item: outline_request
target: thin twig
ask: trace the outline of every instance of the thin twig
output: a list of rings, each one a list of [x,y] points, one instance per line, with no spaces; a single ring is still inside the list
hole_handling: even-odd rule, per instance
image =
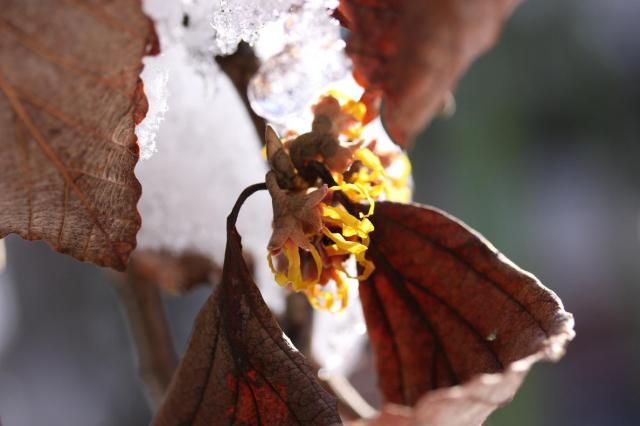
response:
[[[130,265],[127,273],[119,275],[116,286],[117,292],[125,311],[132,339],[135,345],[138,361],[139,376],[145,387],[150,406],[155,411],[162,401],[168,387],[177,364],[177,359],[159,289],[156,284],[141,277],[134,266]]]
[[[293,344],[302,354],[311,360],[311,349],[313,316],[313,309],[304,294],[292,292],[287,295],[286,299],[285,310],[280,319],[280,325]]]
[[[187,249],[178,253],[174,253],[168,250],[144,249],[137,249],[131,255],[130,267],[135,267],[136,275],[146,281],[155,283],[162,291],[176,296],[190,291],[200,285],[213,285],[219,282],[222,270],[209,256],[204,255],[199,252]]]
[[[362,419],[372,419],[378,415],[377,410],[370,405],[353,386],[347,378],[339,374],[331,374],[324,377],[321,376],[321,379],[338,399],[340,407],[347,410],[349,415]]]
[[[248,85],[251,79],[256,73],[260,66],[260,60],[255,54],[251,46],[242,41],[238,46],[236,53],[226,56],[216,56],[215,59],[221,69],[229,78],[233,84],[245,107],[252,120],[260,141],[264,142],[264,138],[266,126],[265,120],[254,112],[250,105],[247,92]]]
[[[252,184],[244,189],[238,197],[230,213],[227,217],[227,229],[229,230],[235,227],[240,210],[245,201],[252,195],[256,192],[263,190],[267,190],[266,183],[262,182],[260,183]]]

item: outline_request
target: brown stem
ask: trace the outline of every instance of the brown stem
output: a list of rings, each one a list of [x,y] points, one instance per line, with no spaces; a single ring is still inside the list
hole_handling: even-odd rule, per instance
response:
[[[166,250],[138,249],[132,253],[129,269],[134,268],[136,276],[142,280],[155,283],[162,291],[174,295],[179,295],[187,292],[199,285],[206,284],[212,285],[218,282],[221,275],[221,267],[208,257],[196,251],[186,250],[176,253]]]
[[[311,360],[311,346],[313,318],[313,309],[304,294],[291,292],[286,296],[286,306],[285,311],[280,319],[280,325],[295,347],[304,355]]]
[[[244,189],[238,197],[230,213],[227,217],[227,229],[229,230],[235,227],[240,210],[245,201],[252,195],[256,192],[263,190],[267,190],[266,183],[262,182],[260,183],[252,184]]]
[[[338,399],[340,408],[345,411],[345,414],[356,419],[371,419],[377,416],[378,412],[367,402],[353,386],[347,378],[338,374],[333,374],[320,378]]]
[[[138,369],[140,378],[146,389],[146,394],[153,411],[160,405],[168,387],[177,364],[177,359],[167,321],[158,286],[136,274],[135,267],[130,267],[127,273],[121,274],[116,286],[117,292],[125,311],[132,339],[135,345],[138,361]]]
[[[256,114],[251,107],[249,101],[247,93],[247,89],[249,82],[259,69],[260,65],[260,61],[255,54],[252,48],[246,42],[241,42],[238,46],[237,51],[233,54],[226,56],[216,56],[215,59],[221,69],[230,79],[243,102],[252,120],[260,141],[264,141],[266,126],[265,120]]]

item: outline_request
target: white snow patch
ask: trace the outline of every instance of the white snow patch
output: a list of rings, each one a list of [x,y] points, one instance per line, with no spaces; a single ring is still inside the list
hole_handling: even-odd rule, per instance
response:
[[[194,66],[192,47],[182,43],[176,28],[182,17],[182,6],[174,3],[171,8],[163,1],[147,0],[144,7],[156,21],[162,49],[161,56],[145,58],[145,71],[142,76],[150,103],[150,111],[163,111],[164,121],[156,121],[149,133],[155,133],[156,153],[146,161],[140,162],[135,170],[143,189],[139,207],[142,218],[142,226],[138,235],[139,249],[163,249],[178,254],[190,249],[209,257],[218,264],[222,264],[226,242],[226,218],[242,189],[251,184],[263,181],[268,167],[260,154],[261,143],[258,139],[251,120],[231,83],[218,69],[212,60],[210,77],[203,77],[202,69]],[[271,204],[266,194],[258,194],[247,201],[239,217],[238,229],[242,236],[245,250],[255,258],[256,278],[270,307],[279,313],[283,308],[282,291],[275,283],[265,260],[267,242],[271,231]],[[162,96],[155,96],[152,89],[159,89]],[[215,81],[215,88],[211,84],[212,77]]]
[[[155,62],[146,61],[147,64],[142,72],[141,77],[145,83],[145,92],[149,105],[149,109],[145,118],[135,129],[140,149],[140,158],[143,160],[149,159],[157,150],[157,134],[161,124],[168,109],[168,92],[167,85],[169,76],[167,71],[157,66]]]
[[[352,372],[361,359],[361,353],[367,338],[366,331],[366,325],[359,296],[358,281],[354,279],[349,279],[349,304],[343,312],[336,314],[324,311],[316,311],[314,318],[311,350],[314,357],[321,364],[323,373],[327,375],[337,374],[347,376]],[[356,263],[352,261],[347,265],[349,274],[357,274]]]

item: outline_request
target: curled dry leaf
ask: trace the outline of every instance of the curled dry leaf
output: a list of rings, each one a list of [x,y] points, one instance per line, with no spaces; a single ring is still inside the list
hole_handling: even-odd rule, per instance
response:
[[[227,230],[227,244],[221,285],[207,302],[198,316],[187,351],[176,373],[166,399],[153,422],[154,426],[250,424],[280,425],[293,424],[316,425],[332,425],[340,422],[335,399],[321,387],[303,356],[292,347],[263,300],[242,257],[241,238],[231,222]]]
[[[416,407],[410,415],[422,421],[418,424],[478,424],[496,408],[511,399],[532,364],[540,360],[555,360],[562,356],[567,342],[573,338],[573,316],[563,310],[561,300],[530,274],[521,270],[493,248],[486,240],[457,220],[437,210],[423,206],[380,202],[373,217],[374,225],[369,253],[376,266],[375,272],[360,287],[363,309],[376,359],[380,387],[387,402]]]
[[[13,232],[28,240],[43,239],[59,251],[101,265],[123,270],[135,245],[140,219],[136,206],[141,190],[133,171],[139,155],[133,128],[146,115],[147,103],[139,76],[143,56],[159,51],[152,23],[142,12],[140,0],[115,0],[109,2],[9,0],[2,2],[0,27],[0,238]]]
[[[366,90],[365,97],[369,105],[379,105],[378,100],[381,96],[384,103],[383,118],[390,136],[401,146],[407,147],[418,132],[446,105],[448,94],[454,89],[458,79],[475,58],[493,46],[504,22],[519,0],[434,0],[426,2],[419,0],[341,0],[336,16],[352,31],[347,42],[347,51],[354,63],[354,76]]]

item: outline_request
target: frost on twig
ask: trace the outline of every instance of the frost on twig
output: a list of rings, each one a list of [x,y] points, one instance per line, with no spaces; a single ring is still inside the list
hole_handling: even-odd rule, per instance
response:
[[[168,92],[167,85],[169,76],[167,71],[153,66],[153,62],[147,64],[141,76],[145,84],[145,93],[147,97],[149,105],[149,109],[145,118],[142,123],[136,127],[136,134],[138,138],[138,144],[140,148],[140,157],[143,161],[149,159],[157,150],[157,134],[161,124],[168,109]]]
[[[329,15],[337,2],[324,0],[310,0],[291,8],[289,13],[263,30],[263,36],[256,42],[256,51],[265,61],[249,86],[249,97],[253,110],[273,124],[283,126],[289,129],[303,126],[311,122],[310,106],[320,94],[326,91],[328,85],[350,77],[350,63],[344,52],[344,43],[340,35],[339,23]]]
[[[253,44],[259,39],[260,32],[265,25],[273,21],[284,14],[300,0],[263,0],[259,1],[251,0],[219,0],[217,5],[213,7],[211,26],[215,31],[216,46],[222,55],[233,53],[237,45],[242,41]]]

